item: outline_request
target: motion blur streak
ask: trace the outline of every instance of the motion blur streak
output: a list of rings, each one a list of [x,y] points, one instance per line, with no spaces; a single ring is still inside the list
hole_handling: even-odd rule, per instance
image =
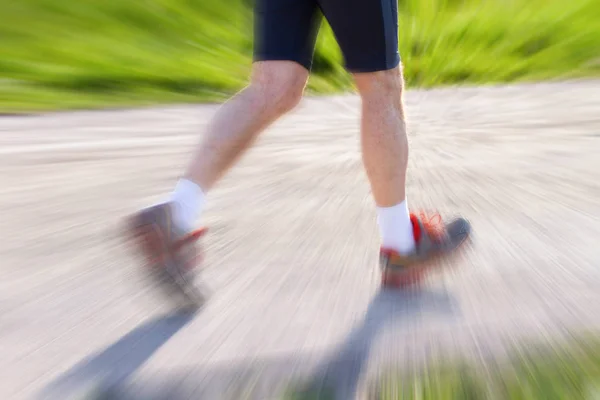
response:
[[[0,3],[0,112],[18,113],[31,110],[71,109],[165,102],[187,102],[201,100],[221,100],[245,86],[251,65],[253,38],[252,6],[259,0],[153,0],[137,1],[115,0],[7,0]],[[400,0],[399,5],[399,45],[408,87],[448,84],[476,84],[590,76],[599,76],[600,10],[597,0],[427,0]],[[318,93],[330,93],[351,87],[352,81],[343,69],[341,53],[329,26],[324,24],[317,46],[309,90]]]
[[[205,223],[212,228],[207,238],[207,267],[203,278],[214,293],[204,309],[192,316],[176,315],[148,285],[119,236],[121,217],[168,191],[205,122],[216,106],[184,106],[128,111],[85,112],[0,119],[0,202],[4,205],[0,222],[0,399],[30,398],[39,394],[62,400],[82,390],[112,390],[107,398],[160,399],[212,399],[273,398],[284,392],[335,394],[340,398],[466,398],[464,393],[511,393],[501,399],[544,388],[546,398],[592,399],[600,378],[599,350],[595,332],[600,327],[599,252],[600,179],[598,159],[600,82],[582,82],[408,92],[412,153],[408,191],[415,206],[460,212],[472,221],[475,235],[463,258],[444,273],[431,276],[423,288],[405,292],[380,292],[376,267],[378,239],[372,206],[357,147],[358,98],[306,99],[298,110],[275,125],[212,195]],[[503,375],[498,363],[510,359],[523,360],[523,345],[549,345],[524,373]],[[464,359],[471,365],[486,365],[473,371],[455,365],[436,376],[441,359]],[[407,377],[425,363],[434,366],[424,376]],[[573,343],[573,334],[588,335]]]
[[[354,87],[331,29],[324,21],[317,43],[306,98],[294,112],[275,123],[209,196],[202,222],[209,227],[203,281],[211,293],[207,304],[195,313],[176,312],[151,283],[122,235],[124,217],[164,197],[174,186],[218,105],[202,103],[222,101],[246,86],[252,65],[253,9],[256,0],[0,0],[0,400],[120,400],[331,400],[598,400],[600,395],[600,9],[598,0],[399,0],[399,48],[408,89],[406,97],[410,151],[407,193],[411,209],[465,216],[473,225],[473,238],[460,259],[428,278],[421,287],[403,291],[381,290],[377,262],[379,246],[375,209],[359,153],[360,99],[347,93]]]

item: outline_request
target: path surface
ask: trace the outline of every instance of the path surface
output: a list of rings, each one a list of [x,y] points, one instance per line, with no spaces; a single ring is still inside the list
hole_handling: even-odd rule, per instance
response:
[[[232,381],[247,385],[258,377],[257,393],[268,394],[291,376],[332,376],[338,387],[360,393],[366,376],[391,363],[405,363],[457,352],[478,356],[500,353],[514,341],[600,327],[600,280],[600,81],[504,87],[415,91],[408,93],[412,148],[408,194],[413,207],[440,210],[442,214],[461,213],[473,221],[474,242],[454,271],[432,279],[420,293],[379,293],[376,265],[378,241],[374,212],[358,151],[358,100],[353,96],[306,100],[296,112],[273,126],[254,149],[211,195],[205,221],[212,230],[207,239],[209,265],[204,278],[215,293],[204,311],[194,317],[174,316],[152,293],[116,233],[120,218],[138,207],[160,199],[173,185],[214,106],[192,106],[134,111],[84,112],[0,119],[0,236],[0,399],[19,399],[65,389],[99,375],[116,381],[128,377],[126,389],[142,398],[241,399]]]

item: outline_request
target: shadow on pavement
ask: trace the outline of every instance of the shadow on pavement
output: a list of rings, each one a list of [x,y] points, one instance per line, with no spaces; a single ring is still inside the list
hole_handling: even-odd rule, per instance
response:
[[[135,381],[124,382],[103,398],[135,400],[196,400],[200,399],[221,400],[260,399],[354,399],[370,358],[373,346],[382,331],[396,324],[407,324],[423,313],[439,313],[452,317],[457,309],[447,292],[423,289],[405,292],[381,290],[372,300],[365,315],[342,343],[327,354],[290,354],[283,357],[255,359],[242,362],[237,361],[189,368],[178,372],[168,372],[161,376],[155,376],[149,381],[141,377]]]
[[[426,312],[434,312],[451,316],[457,309],[447,292],[438,292],[427,289],[405,291],[382,290],[373,298],[362,321],[348,336],[340,346],[331,352],[331,356],[319,365],[307,383],[298,388],[290,397],[294,399],[337,399],[341,400],[354,399],[359,390],[359,384],[370,357],[372,348],[379,334],[396,323],[403,323]]]
[[[76,398],[89,398],[78,393],[83,388],[92,386],[105,388],[116,387],[123,382],[142,365],[162,346],[173,336],[193,319],[195,313],[180,312],[167,315],[153,319],[139,326],[105,349],[81,361],[46,387],[39,396],[40,399],[57,400]]]

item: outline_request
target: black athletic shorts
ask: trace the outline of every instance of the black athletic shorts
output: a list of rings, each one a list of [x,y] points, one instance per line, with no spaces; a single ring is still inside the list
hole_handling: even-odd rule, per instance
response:
[[[351,72],[371,72],[392,69],[401,63],[398,48],[398,0],[255,0],[255,32],[254,61],[279,60],[295,61],[309,70],[311,69],[316,37],[323,14],[332,28],[344,56],[346,68]]]

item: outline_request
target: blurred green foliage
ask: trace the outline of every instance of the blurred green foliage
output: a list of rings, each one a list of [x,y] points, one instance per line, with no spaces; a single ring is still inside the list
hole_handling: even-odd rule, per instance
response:
[[[0,111],[11,112],[33,109],[74,108],[162,102],[215,101],[222,100],[245,85],[251,64],[252,46],[252,5],[250,0],[2,0],[0,6]],[[400,16],[400,50],[405,66],[407,82],[411,86],[431,86],[444,84],[504,82],[599,75],[600,69],[600,6],[597,0],[402,0],[399,4]],[[330,93],[351,88],[351,81],[343,69],[342,57],[327,23],[322,27],[315,56],[315,64],[309,87],[311,93]]]
[[[498,365],[486,363],[484,367],[476,368],[467,364],[459,365],[449,364],[439,368],[433,368],[411,376],[391,376],[379,384],[373,399],[382,400],[434,400],[592,400],[600,397],[600,341],[597,337],[589,336],[580,338],[567,345],[562,344],[533,346],[513,352],[513,359]]]
[[[581,336],[567,344],[558,343],[524,347],[516,348],[511,359],[496,363],[491,359],[477,366],[472,362],[459,362],[455,360],[429,366],[416,370],[390,374],[369,386],[367,398],[371,400],[592,400],[600,398],[600,338],[592,336]],[[291,391],[283,397],[287,400],[328,400],[336,398],[334,391],[314,389],[310,391]]]

